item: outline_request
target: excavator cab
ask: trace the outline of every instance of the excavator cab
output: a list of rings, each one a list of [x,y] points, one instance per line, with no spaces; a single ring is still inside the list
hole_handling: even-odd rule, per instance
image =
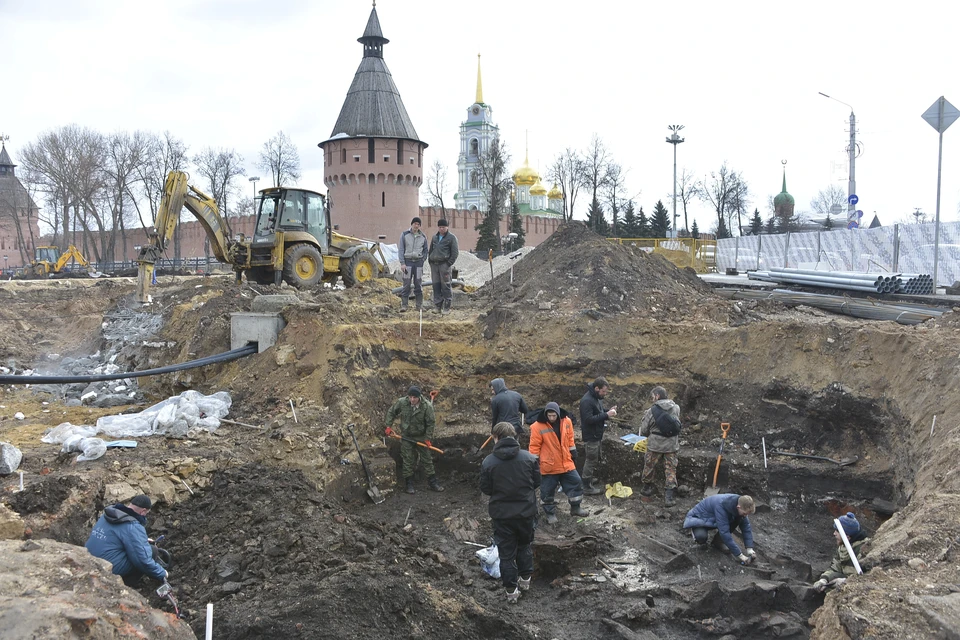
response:
[[[35,248],[35,262],[38,263],[45,262],[53,265],[57,263],[60,258],[60,249],[56,246],[39,246]]]

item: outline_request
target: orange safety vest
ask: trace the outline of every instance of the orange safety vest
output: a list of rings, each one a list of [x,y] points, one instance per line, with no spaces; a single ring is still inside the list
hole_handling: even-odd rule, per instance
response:
[[[555,475],[574,470],[576,467],[569,450],[575,447],[574,434],[572,422],[568,417],[561,417],[561,438],[558,442],[553,426],[544,421],[535,422],[530,428],[531,432],[529,450],[532,454],[539,456],[542,475]]]

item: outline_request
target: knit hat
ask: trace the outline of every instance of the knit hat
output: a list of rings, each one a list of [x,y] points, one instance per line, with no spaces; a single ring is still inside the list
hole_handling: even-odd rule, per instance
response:
[[[411,386],[408,391],[407,396],[419,397],[418,398],[422,396],[422,393],[419,387],[415,386]]]
[[[411,220],[411,224],[418,223],[416,224],[421,224],[422,222],[420,217],[415,217]]]
[[[560,408],[557,402],[548,402],[545,407],[545,413],[551,411],[555,411],[559,416]]]
[[[438,220],[437,225],[439,227],[447,227],[448,223],[446,219],[442,218]]]
[[[849,536],[857,534],[860,530],[860,525],[853,512],[848,512],[847,514],[838,518],[841,526],[845,534]]]
[[[130,504],[137,507],[145,509],[151,509],[152,505],[151,499],[147,496],[142,494],[134,497],[130,500]]]

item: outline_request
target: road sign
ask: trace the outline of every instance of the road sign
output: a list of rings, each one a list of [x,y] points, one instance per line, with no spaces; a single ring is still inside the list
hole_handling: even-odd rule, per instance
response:
[[[863,211],[861,210],[857,210],[856,213],[856,215],[858,219],[863,217]]]
[[[941,134],[954,122],[960,117],[960,111],[942,96],[922,114],[922,118]]]
[[[852,194],[848,196],[848,201],[850,205],[855,205],[857,204],[859,200],[857,195],[856,194]]]
[[[859,227],[859,225],[857,221],[852,220],[848,223],[847,228],[850,229],[854,229]]]

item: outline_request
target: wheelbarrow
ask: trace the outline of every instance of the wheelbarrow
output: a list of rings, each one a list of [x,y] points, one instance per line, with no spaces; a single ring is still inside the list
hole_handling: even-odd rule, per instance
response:
[[[792,453],[778,450],[774,450],[770,453],[781,455],[798,458],[818,460],[830,462],[842,466],[847,466],[852,465],[858,462],[859,456],[848,457],[838,460],[827,457],[811,455]]]

